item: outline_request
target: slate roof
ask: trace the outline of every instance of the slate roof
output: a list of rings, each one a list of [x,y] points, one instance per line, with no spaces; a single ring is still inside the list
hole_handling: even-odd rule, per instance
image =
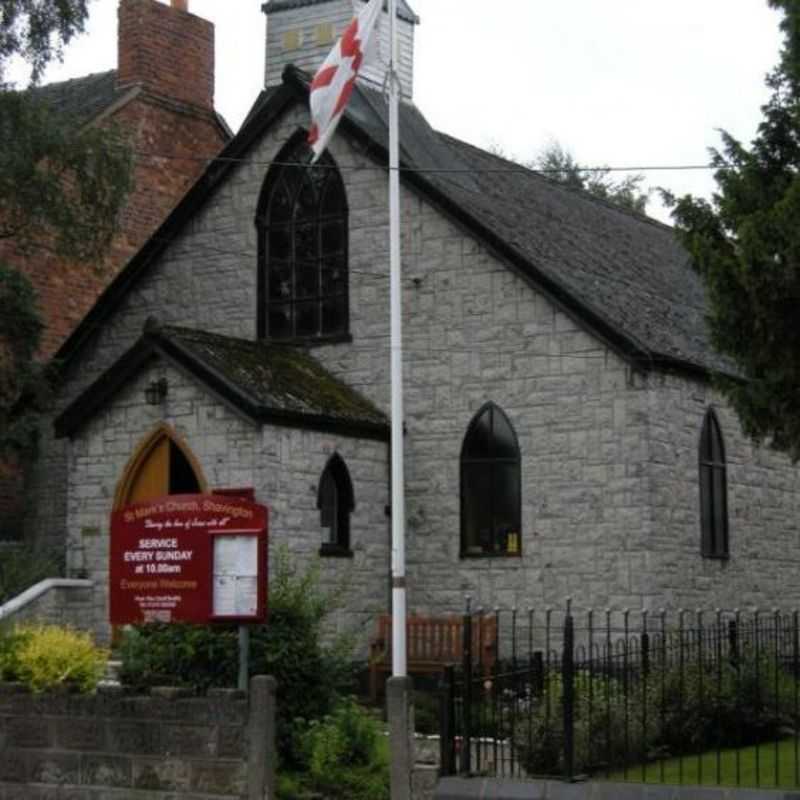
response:
[[[387,439],[389,434],[388,418],[369,401],[329,373],[317,360],[301,349],[284,345],[245,340],[177,326],[160,326],[150,319],[138,342],[68,407],[55,422],[57,436],[71,435],[111,400],[146,362],[158,355],[182,367],[204,384],[256,421],[306,428],[338,431],[368,438]]]
[[[731,371],[733,366],[712,349],[705,321],[705,294],[700,278],[692,269],[688,253],[679,243],[671,227],[599,199],[584,191],[568,188],[540,174],[432,129],[413,104],[401,104],[401,159],[406,166],[423,170],[420,177],[499,241],[519,255],[537,282],[543,282],[556,299],[626,337],[631,350],[640,352],[640,358],[678,362],[686,366]],[[362,85],[354,95],[348,116],[384,147],[388,147],[388,109],[381,93]]]
[[[661,366],[704,374],[715,370],[736,374],[731,364],[713,350],[704,318],[706,305],[703,287],[670,227],[554,181],[432,129],[415,105],[401,102],[401,164],[407,169],[401,179],[466,229],[519,274],[632,363],[643,369]],[[174,237],[258,143],[274,121],[298,102],[307,102],[308,75],[290,66],[284,71],[283,84],[261,94],[240,131],[145,246],[116,278],[55,356],[68,364]],[[386,165],[388,140],[387,107],[381,93],[359,84],[349,105],[340,130],[363,144],[364,150],[379,164]]]
[[[116,85],[118,71],[113,69],[105,72],[92,74],[82,77],[35,87],[29,90],[36,97],[40,99],[55,113],[71,120],[78,127],[89,123],[96,117],[119,101],[131,95],[135,88],[133,84],[119,90]],[[233,134],[225,119],[217,112],[213,110],[213,116],[227,138],[231,138]]]
[[[39,98],[54,112],[73,119],[79,125],[85,124],[130,92],[130,87],[121,90],[116,88],[117,70],[110,70],[105,72],[92,74],[83,77],[37,87],[31,90],[34,95]]]
[[[279,11],[314,5],[318,5],[330,1],[328,0],[268,0],[262,6],[262,10],[266,14],[273,13]],[[414,24],[419,24],[419,19],[405,0],[398,0],[397,7],[397,16],[405,20]]]

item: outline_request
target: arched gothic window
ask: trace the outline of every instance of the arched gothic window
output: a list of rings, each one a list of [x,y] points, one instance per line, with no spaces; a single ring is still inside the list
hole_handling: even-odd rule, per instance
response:
[[[298,132],[278,155],[265,180],[260,197],[256,221],[259,244],[259,299],[258,326],[259,336],[276,340],[327,338],[347,335],[349,323],[348,298],[348,212],[344,185],[335,162],[326,152],[314,166],[309,165],[313,154],[305,142],[305,133]]]
[[[320,522],[322,533],[321,555],[351,555],[350,544],[350,515],[354,508],[354,498],[352,484],[345,462],[338,454],[334,454],[329,460],[322,474],[319,485],[317,506],[320,512]]]
[[[701,518],[701,545],[702,555],[711,558],[727,558],[729,553],[726,468],[724,445],[718,420],[713,410],[709,409],[705,416],[700,438],[699,457],[700,510]]]
[[[507,417],[499,407],[492,403],[488,403],[480,409],[471,422],[464,438],[461,454],[461,556],[488,556],[519,555],[521,551],[520,474],[520,454],[516,435]]]

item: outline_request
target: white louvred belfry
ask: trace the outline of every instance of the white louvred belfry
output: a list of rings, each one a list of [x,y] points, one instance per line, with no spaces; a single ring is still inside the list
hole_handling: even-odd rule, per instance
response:
[[[315,160],[322,154],[335,131],[352,93],[371,38],[382,10],[383,0],[371,0],[351,22],[340,39],[334,46],[315,76],[310,87],[309,101],[311,114],[311,123],[308,138]]]

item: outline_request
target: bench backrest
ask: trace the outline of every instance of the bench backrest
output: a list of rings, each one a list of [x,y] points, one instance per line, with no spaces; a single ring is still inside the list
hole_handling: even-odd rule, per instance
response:
[[[447,664],[451,663],[458,664],[463,660],[463,616],[436,617],[413,615],[406,619],[407,656],[410,666],[417,662]],[[492,615],[472,618],[472,648],[473,662],[488,667],[493,666],[495,659],[496,629],[496,618]],[[382,641],[384,650],[387,654],[391,654],[392,638],[392,619],[390,615],[380,615],[378,622],[378,639]]]

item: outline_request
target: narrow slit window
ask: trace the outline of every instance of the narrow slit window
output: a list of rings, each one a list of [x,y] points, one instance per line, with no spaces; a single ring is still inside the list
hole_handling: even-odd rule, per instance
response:
[[[709,409],[705,416],[700,438],[699,459],[699,477],[701,536],[701,552],[704,557],[713,558],[727,558],[729,554],[729,531],[727,501],[727,481],[724,445],[718,420],[713,410]]]
[[[320,555],[347,556],[352,554],[350,548],[350,517],[354,507],[353,488],[345,462],[338,454],[334,454],[328,462],[322,474],[319,485],[317,506],[320,513],[321,541]]]

